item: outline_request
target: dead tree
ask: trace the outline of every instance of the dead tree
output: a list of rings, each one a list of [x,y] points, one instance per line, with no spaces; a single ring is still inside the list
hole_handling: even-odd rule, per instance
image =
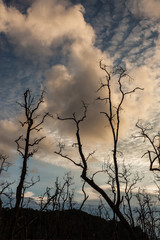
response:
[[[34,179],[33,176],[30,181],[31,182],[25,181],[24,184],[22,191],[22,198],[20,206],[22,208],[26,207],[27,209],[29,206],[29,204],[32,200],[32,198],[28,197],[30,198],[25,199],[25,196],[26,190],[32,187],[37,183],[40,181],[40,176],[38,176],[38,177]],[[26,200],[28,201],[25,201]]]
[[[145,142],[147,139],[149,144],[150,150],[148,150],[144,153],[142,157],[145,157],[143,156],[148,155],[149,160],[150,164],[150,171],[160,171],[160,133],[156,134],[152,136],[150,134],[151,131],[153,131],[153,129],[151,125],[149,124],[146,125],[142,123],[143,122],[139,120],[136,125],[136,126],[139,130],[139,133],[135,136],[133,137],[138,138],[142,138],[144,142]]]
[[[38,111],[40,106],[44,101],[44,91],[41,92],[40,98],[36,101],[34,96],[31,95],[31,91],[28,89],[24,94],[24,102],[22,103],[17,102],[24,111],[25,118],[24,122],[20,121],[22,128],[25,128],[25,135],[26,136],[22,135],[16,140],[15,141],[17,145],[17,150],[21,157],[23,161],[22,167],[19,184],[18,184],[16,192],[16,196],[15,211],[17,213],[21,203],[23,195],[23,190],[26,176],[27,172],[27,167],[28,159],[34,155],[38,150],[38,146],[41,141],[45,138],[45,136],[41,137],[37,137],[32,140],[33,136],[37,131],[37,135],[42,128],[42,125],[49,114],[48,112],[43,114],[41,117],[38,113]]]
[[[15,182],[9,182],[3,178],[3,177],[3,173],[8,171],[9,166],[10,168],[11,163],[7,161],[7,156],[3,154],[0,154],[0,177],[1,179],[2,177],[3,179],[3,180],[0,179],[0,205],[2,208],[2,196],[5,196],[9,201],[10,202],[6,202],[5,205],[6,206],[10,205],[11,206],[13,198],[12,197],[13,193],[11,187],[11,185]]]
[[[122,204],[123,213],[130,224],[131,226],[135,227],[134,220],[132,205],[132,201],[134,196],[133,191],[134,190],[137,188],[137,183],[142,181],[143,177],[144,176],[140,176],[138,172],[132,173],[131,170],[132,169],[131,165],[127,164],[127,166],[123,160],[123,164],[119,167],[119,182],[121,186]],[[104,168],[106,173],[107,173],[108,178],[107,181],[107,185],[110,186],[110,190],[112,194],[112,200],[115,204],[116,202],[116,187],[115,174],[114,165],[111,163],[113,162],[107,161],[109,162],[105,163],[103,168]],[[113,213],[113,220],[117,219],[116,218],[115,213]]]
[[[100,86],[97,92],[100,92],[102,89],[106,91],[106,97],[98,97],[97,100],[107,103],[107,110],[101,112],[106,118],[111,130],[113,138],[113,160],[115,177],[116,191],[116,198],[114,203],[107,193],[94,181],[94,177],[96,173],[91,177],[88,176],[88,160],[93,153],[91,153],[87,156],[85,156],[82,143],[80,131],[80,126],[82,122],[86,119],[88,106],[83,101],[83,108],[84,110],[82,118],[77,118],[76,113],[73,113],[71,117],[64,118],[57,116],[59,120],[66,121],[71,121],[75,124],[76,128],[76,141],[75,145],[77,146],[81,161],[78,162],[72,158],[67,155],[65,155],[63,150],[65,145],[59,143],[59,151],[54,152],[70,161],[78,167],[82,168],[81,178],[86,182],[104,198],[110,207],[117,216],[124,226],[127,229],[131,239],[135,239],[134,234],[130,225],[120,210],[120,206],[122,202],[120,182],[119,179],[118,152],[118,147],[120,124],[120,113],[125,97],[133,93],[137,90],[142,90],[141,88],[137,87],[131,90],[124,90],[122,80],[129,77],[126,72],[126,70],[120,67],[111,72],[107,71],[107,66],[102,64],[100,61],[100,67],[105,73],[106,77],[105,82],[101,81]],[[114,105],[114,100],[112,94],[111,83],[113,75],[117,76],[116,80],[117,80],[119,96],[119,101],[118,105]]]
[[[18,231],[20,233],[20,229],[24,229],[24,226],[21,226],[22,223],[18,222],[19,220],[19,208],[23,206],[24,194],[26,187],[30,187],[34,185],[36,182],[31,180],[31,183],[28,184],[25,180],[27,175],[28,163],[29,158],[34,156],[33,155],[38,151],[39,144],[45,137],[46,136],[40,137],[36,137],[36,132],[38,136],[38,134],[42,128],[42,124],[43,124],[47,116],[51,116],[48,112],[41,115],[39,112],[41,104],[44,102],[44,91],[42,91],[40,96],[38,100],[36,100],[34,96],[31,95],[31,91],[29,89],[25,91],[24,96],[23,103],[18,102],[18,103],[23,110],[24,112],[24,120],[19,122],[24,130],[25,131],[24,135],[19,136],[15,141],[17,145],[17,151],[21,157],[23,162],[21,171],[20,178],[16,191],[16,200],[14,210],[14,220],[11,232],[13,240]]]
[[[131,167],[130,165],[126,166],[123,162],[122,171],[121,177],[123,179],[121,180],[124,185],[124,190],[123,207],[123,211],[128,220],[131,226],[135,227],[134,214],[133,215],[132,203],[131,203],[133,196],[133,189],[134,191],[137,187],[137,183],[142,181],[143,177],[138,174],[138,172],[137,172],[133,175],[131,172]]]
[[[145,190],[139,190],[139,191],[136,195],[136,196],[138,203],[138,207],[135,208],[135,218],[137,226],[140,226],[143,232],[147,233],[148,238],[152,240],[156,240],[159,239],[160,215],[159,215],[160,213],[155,200],[154,201],[153,196],[145,192]]]
[[[9,158],[6,155],[2,154],[0,154],[0,231],[2,234],[3,230],[3,223],[2,225],[3,219],[2,214],[3,208],[8,207],[12,208],[13,194],[13,192],[11,186],[14,182],[10,182],[7,180],[5,180],[3,173],[5,173],[7,172],[9,167],[10,167],[11,163],[7,160]]]
[[[73,177],[69,174],[71,173],[66,173],[63,179],[63,183],[60,182],[58,176],[56,179],[54,188],[51,188],[47,187],[45,193],[39,197],[40,199],[40,211],[45,209],[45,210],[49,208],[50,210],[55,211],[63,211],[66,209],[72,209],[74,204],[74,188],[72,188],[70,187],[74,184],[73,179]]]

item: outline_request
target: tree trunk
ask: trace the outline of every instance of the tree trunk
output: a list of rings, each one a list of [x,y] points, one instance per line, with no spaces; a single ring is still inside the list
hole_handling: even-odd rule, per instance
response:
[[[131,240],[136,240],[136,237],[134,231],[123,215],[119,209],[120,208],[116,206],[111,200],[105,192],[92,180],[87,177],[85,173],[82,173],[81,178],[82,176],[82,179],[86,181],[89,185],[99,193],[101,194],[113,211],[118,217],[121,222],[127,231]]]

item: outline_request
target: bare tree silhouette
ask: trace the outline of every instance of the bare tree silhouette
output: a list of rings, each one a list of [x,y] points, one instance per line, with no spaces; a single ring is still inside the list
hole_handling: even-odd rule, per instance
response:
[[[142,121],[139,120],[136,125],[136,126],[139,130],[139,133],[135,136],[133,137],[138,138],[142,138],[144,142],[148,139],[149,147],[151,147],[151,150],[147,150],[143,155],[142,157],[145,157],[143,156],[148,155],[148,157],[150,164],[150,171],[160,171],[160,132],[157,133],[152,136],[152,133],[151,135],[149,134],[153,132],[153,128],[150,123],[145,125]]]
[[[64,153],[64,145],[60,143],[59,146],[59,150],[55,152],[55,153],[68,160],[78,167],[82,168],[81,176],[83,180],[87,183],[103,197],[106,201],[110,207],[120,220],[125,228],[127,229],[131,239],[135,239],[134,233],[131,226],[121,211],[120,206],[122,202],[120,182],[119,176],[118,155],[119,154],[118,147],[119,136],[120,126],[120,114],[124,100],[126,96],[131,94],[138,90],[144,90],[141,88],[137,87],[131,90],[126,90],[123,85],[123,79],[130,79],[129,75],[127,74],[126,70],[120,67],[116,68],[111,71],[108,70],[107,66],[100,61],[100,68],[104,71],[106,76],[105,81],[100,81],[100,86],[97,92],[100,92],[102,89],[106,91],[106,97],[100,96],[96,99],[106,103],[107,107],[106,111],[101,112],[106,118],[111,130],[113,138],[113,158],[115,185],[115,200],[113,201],[109,196],[100,186],[95,183],[94,177],[96,174],[105,170],[100,171],[96,172],[90,178],[88,175],[88,159],[95,153],[93,152],[86,156],[85,155],[81,138],[80,130],[80,126],[82,122],[86,119],[88,106],[86,103],[82,102],[83,107],[84,111],[81,118],[77,118],[76,113],[73,113],[71,117],[60,117],[58,114],[57,118],[62,121],[71,121],[75,124],[76,128],[76,138],[77,142],[73,144],[77,145],[81,161],[78,162]],[[115,106],[111,87],[112,77],[116,75],[116,80],[117,80],[119,96],[119,103]]]
[[[25,136],[22,135],[18,137],[15,141],[17,145],[17,150],[23,160],[22,167],[19,184],[18,184],[16,192],[16,201],[14,209],[15,209],[15,227],[16,225],[17,218],[18,216],[19,208],[23,200],[24,195],[24,191],[27,186],[25,186],[25,180],[27,172],[27,165],[28,159],[34,155],[38,150],[38,146],[41,141],[45,138],[45,136],[41,137],[35,137],[33,141],[32,138],[32,134],[36,132],[39,133],[42,128],[42,124],[43,124],[47,116],[51,116],[48,112],[41,115],[38,112],[40,106],[44,101],[44,92],[43,90],[38,100],[36,100],[34,96],[31,95],[31,91],[29,89],[25,91],[24,96],[23,103],[18,102],[18,103],[23,110],[25,118],[24,122],[20,121],[21,127],[25,129]],[[29,185],[30,187],[34,185],[35,183],[33,180]]]
[[[8,160],[7,162],[8,157],[6,155],[2,154],[0,154],[0,177],[4,179],[1,181],[0,182],[0,207],[2,207],[2,196],[5,196],[9,201],[10,202],[6,202],[5,205],[8,206],[8,204],[11,208],[12,207],[12,203],[13,197],[12,199],[13,192],[11,186],[14,182],[9,182],[3,178],[3,173],[8,171],[8,169],[11,165],[11,164]]]

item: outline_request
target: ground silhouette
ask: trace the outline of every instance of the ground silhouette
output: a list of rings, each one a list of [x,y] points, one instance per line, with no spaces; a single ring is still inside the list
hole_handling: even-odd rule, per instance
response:
[[[125,240],[129,240],[130,239],[127,232],[121,224],[122,223],[113,220],[109,221],[96,216],[91,215],[85,212],[78,210],[52,211],[43,211],[43,212],[31,209],[20,209],[20,215],[19,220],[17,224],[17,232],[14,239],[48,239],[59,240],[63,239],[78,240]],[[0,235],[2,240],[11,239],[11,231],[13,223],[14,215],[14,209],[2,209],[1,216]],[[148,239],[146,235],[142,232],[140,228],[135,228],[135,235],[137,236],[136,240],[144,240]]]

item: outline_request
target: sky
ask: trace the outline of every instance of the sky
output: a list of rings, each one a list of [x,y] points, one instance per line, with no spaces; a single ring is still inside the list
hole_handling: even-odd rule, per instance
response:
[[[82,135],[85,153],[96,151],[94,156],[90,161],[91,172],[101,167],[104,161],[109,158],[112,147],[112,138],[104,119],[99,113],[102,108],[101,104],[96,101],[97,95],[96,91],[99,86],[99,81],[105,77],[104,73],[99,67],[100,59],[108,66],[121,66],[127,69],[128,73],[134,80],[130,85],[142,87],[145,91],[137,92],[127,98],[124,104],[124,109],[121,114],[120,148],[124,153],[125,162],[132,165],[132,170],[141,172],[145,175],[144,186],[150,191],[153,187],[153,176],[149,171],[149,164],[147,159],[141,157],[145,148],[141,141],[130,137],[136,133],[135,125],[139,118],[153,125],[153,132],[157,132],[160,126],[159,121],[160,113],[159,109],[160,95],[160,75],[159,71],[160,59],[160,0],[72,0],[0,0],[0,151],[7,155],[12,165],[7,176],[11,179],[16,179],[15,186],[19,179],[20,169],[22,162],[16,150],[15,139],[20,136],[22,131],[19,121],[23,115],[22,109],[16,102],[22,102],[24,92],[29,88],[34,96],[38,96],[42,89],[46,89],[45,102],[41,108],[42,113],[48,111],[53,115],[53,119],[49,118],[44,124],[40,136],[46,136],[34,158],[29,160],[28,171],[28,177],[40,175],[41,181],[28,192],[34,197],[43,194],[46,186],[52,187],[57,176],[63,179],[64,173],[69,172],[74,176],[76,191],[80,193],[82,183],[80,179],[80,170],[65,159],[58,157],[55,153],[58,143],[63,141],[69,146],[68,150],[69,154],[79,160],[79,157],[71,146],[75,139],[75,129],[72,123],[56,120],[56,114],[65,117],[71,116],[73,112],[82,113],[82,100],[89,104],[87,118],[82,127]],[[90,194],[91,199],[95,198],[94,192],[87,186],[86,188]],[[104,185],[104,179],[100,176],[97,180],[100,185]]]

